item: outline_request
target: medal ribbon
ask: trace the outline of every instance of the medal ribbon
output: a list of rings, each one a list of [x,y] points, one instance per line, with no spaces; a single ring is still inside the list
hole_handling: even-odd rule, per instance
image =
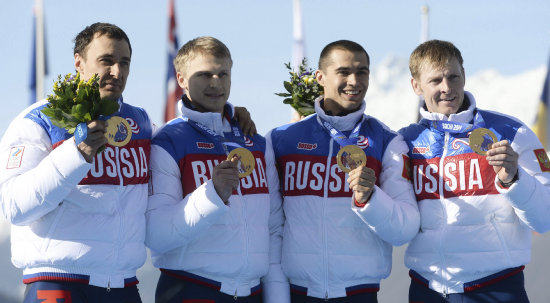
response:
[[[460,134],[469,132],[475,129],[485,127],[485,122],[477,110],[474,119],[473,124],[468,123],[464,123],[451,121],[435,120],[422,119],[419,123],[431,128],[437,129],[442,132],[448,132],[454,134]]]
[[[191,120],[186,117],[182,117],[183,120],[188,122],[194,128],[201,133],[207,136],[212,138],[214,142],[219,144],[215,144],[222,147],[226,155],[229,155],[230,151],[233,149],[241,147],[244,145],[244,137],[240,128],[236,120],[230,118],[226,116],[231,126],[232,132],[232,136],[231,140],[223,136],[216,133],[204,125],[195,121]],[[229,147],[233,147],[230,150]]]
[[[322,124],[332,138],[342,147],[349,145],[356,145],[358,139],[360,127],[361,127],[362,123],[365,119],[364,115],[362,118],[353,129],[349,136],[349,138],[340,131],[334,127],[328,122],[320,118]]]

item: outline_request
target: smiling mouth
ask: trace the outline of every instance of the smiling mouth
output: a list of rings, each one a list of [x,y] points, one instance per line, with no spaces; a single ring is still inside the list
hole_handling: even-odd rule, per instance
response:
[[[440,101],[447,102],[452,102],[456,100],[456,97],[448,97],[446,98],[440,98]]]
[[[121,88],[121,84],[117,83],[105,83],[104,87],[111,88],[115,88],[119,89]]]
[[[343,93],[348,96],[355,96],[359,95],[361,91],[359,90],[344,90]]]
[[[214,98],[223,97],[224,95],[224,93],[206,93],[204,94],[208,97],[212,97]]]

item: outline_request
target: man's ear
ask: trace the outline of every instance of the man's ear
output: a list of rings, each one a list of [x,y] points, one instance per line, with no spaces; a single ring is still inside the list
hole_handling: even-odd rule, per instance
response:
[[[411,83],[413,90],[418,96],[422,96],[423,95],[423,91],[422,90],[419,82],[413,77],[411,79]]]
[[[75,61],[74,64],[74,66],[76,71],[82,73],[83,64],[84,62],[84,58],[78,53],[74,54],[74,56]]]
[[[319,69],[315,71],[315,77],[317,81],[320,85],[324,87],[324,83],[323,72]]]
[[[183,76],[182,72],[177,72],[176,75],[177,80],[178,84],[184,91],[184,93],[187,93],[188,89],[188,80]]]

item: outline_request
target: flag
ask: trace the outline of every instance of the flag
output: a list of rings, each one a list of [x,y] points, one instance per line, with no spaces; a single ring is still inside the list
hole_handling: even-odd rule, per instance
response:
[[[166,122],[176,117],[176,106],[183,93],[182,88],[177,84],[176,71],[174,67],[173,62],[177,54],[178,49],[177,34],[175,15],[174,0],[169,0],[168,10],[169,22],[168,47],[166,84],[166,100],[164,116],[164,121]]]
[[[31,63],[30,80],[29,84],[30,92],[30,102],[31,104],[39,100],[44,98],[44,79],[47,74],[44,27],[44,21],[42,0],[35,0],[33,11],[33,31],[32,40]]]
[[[549,128],[550,126],[548,116],[548,111],[550,103],[550,62],[549,60],[547,74],[544,83],[541,98],[538,109],[537,115],[533,129],[533,130],[538,137],[546,151],[548,151],[548,143],[550,143],[549,134],[550,136]]]

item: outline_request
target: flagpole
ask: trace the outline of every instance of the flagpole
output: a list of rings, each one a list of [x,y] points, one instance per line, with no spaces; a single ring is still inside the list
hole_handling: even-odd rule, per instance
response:
[[[424,42],[428,41],[429,37],[429,8],[427,5],[423,5],[422,7],[421,5],[421,23],[420,40],[420,44],[424,43]],[[417,118],[417,122],[421,120],[420,109],[424,106],[424,102],[422,98],[420,97],[419,96],[418,105]]]
[[[429,8],[426,4],[421,7],[421,28],[420,43],[422,43],[426,42],[429,38]]]
[[[35,0],[36,32],[35,43],[36,51],[35,55],[36,69],[36,97],[38,101],[44,98],[44,86],[45,64],[44,36],[44,28],[43,5],[43,0]]]
[[[305,57],[305,47],[303,30],[302,15],[301,4],[300,0],[293,0],[293,39],[292,60],[291,65],[294,70],[298,71],[299,66]],[[291,108],[291,122],[295,122],[300,120],[301,118],[297,111]]]
[[[302,16],[301,5],[300,0],[293,0],[293,42],[294,40],[293,46],[292,67],[297,70],[298,66],[301,64],[302,60],[305,56],[304,38],[303,31]]]

